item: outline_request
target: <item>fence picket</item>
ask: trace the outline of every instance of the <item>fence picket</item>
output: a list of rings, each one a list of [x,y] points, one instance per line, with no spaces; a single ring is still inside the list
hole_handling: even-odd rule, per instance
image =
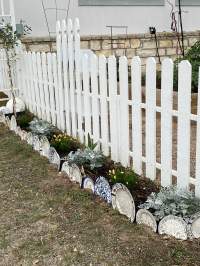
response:
[[[155,180],[156,176],[156,62],[154,58],[150,58],[147,60],[146,71],[146,176],[152,180]]]
[[[64,84],[65,106],[65,115],[66,131],[68,135],[71,135],[71,126],[70,113],[70,109],[69,92],[69,77],[68,58],[68,54],[67,49],[68,51],[68,46],[67,41],[68,43],[67,36],[67,29],[66,20],[63,20],[62,23],[62,42],[63,60],[63,80]]]
[[[60,113],[60,108],[59,95],[58,84],[58,80],[57,63],[57,58],[56,54],[52,54],[52,58],[53,72],[53,85],[55,97],[56,117],[56,126],[57,126],[61,125],[60,118],[61,120]]]
[[[183,61],[179,64],[178,91],[178,133],[177,164],[177,186],[184,189],[189,187],[190,167],[190,124],[191,102],[191,64],[187,61]]]
[[[129,92],[128,83],[128,62],[127,58],[125,56],[121,57],[120,56],[119,65],[119,71],[120,91],[120,128],[119,126],[120,134],[120,160],[123,166],[127,167],[129,164],[129,116],[128,95],[128,90]]]
[[[93,133],[93,139],[95,143],[99,141],[100,136],[99,117],[100,111],[99,113],[99,108],[98,89],[98,62],[97,57],[94,53],[92,56],[91,54],[91,81],[92,99],[92,115]]]
[[[162,76],[161,103],[161,156],[161,185],[164,186],[170,186],[172,183],[172,119],[173,97],[173,61],[170,59],[165,59],[162,63]]]
[[[55,125],[56,125],[56,112],[55,107],[56,109],[55,104],[55,97],[53,85],[53,78],[52,61],[52,54],[48,53],[47,56],[48,68],[47,73],[48,71],[48,79],[49,87],[50,103],[51,116],[52,124]]]
[[[65,131],[66,127],[65,122],[65,105],[64,101],[65,97],[64,96],[63,83],[63,79],[62,75],[63,71],[62,57],[63,59],[62,52],[62,35],[60,21],[57,21],[56,28],[56,33],[57,39],[56,37],[57,51],[57,60],[58,78],[58,88],[57,86],[59,101],[59,125],[61,130],[64,131]]]
[[[196,172],[195,177],[196,175],[196,181],[195,192],[196,196],[200,198],[200,67],[199,70],[199,75],[198,92],[198,101],[197,118],[197,131],[196,148]]]
[[[70,103],[71,115],[72,129],[72,133],[73,137],[76,137],[77,135],[77,127],[76,116],[75,97],[75,89],[74,70],[74,42],[73,29],[73,25],[71,19],[70,20],[69,18],[67,27],[68,29],[68,49],[69,63],[69,67],[70,85]]]
[[[44,112],[44,116],[49,123],[51,121],[50,112],[50,101],[49,96],[48,85],[47,68],[47,60],[46,53],[43,52],[41,56],[42,64],[42,76],[44,87],[44,101],[45,107]]]
[[[33,111],[36,115],[37,113],[36,98],[35,84],[34,79],[33,63],[32,53],[29,53],[29,70],[30,80],[31,90],[30,90],[32,94],[32,101],[33,99],[32,104]]]
[[[33,73],[34,80],[35,96],[36,109],[37,115],[40,119],[41,117],[41,105],[39,89],[37,68],[37,59],[36,54],[34,51],[32,54]]]
[[[108,104],[107,99],[108,95],[107,76],[107,60],[105,56],[101,55],[99,58],[99,74],[100,94],[100,99],[101,119],[101,130],[102,148],[103,152],[107,157],[109,154],[109,139],[108,120]]]
[[[134,170],[137,174],[141,175],[142,173],[142,117],[141,104],[142,100],[141,95],[142,97],[141,84],[141,61],[139,57],[134,57],[132,60],[131,67],[131,71],[132,91],[132,136],[133,164]]]
[[[75,67],[76,83],[77,101],[77,110],[78,128],[78,136],[80,141],[83,142],[84,138],[82,125],[83,121],[82,106],[82,89],[80,67],[81,67],[81,63],[80,44],[80,37],[79,33],[80,27],[78,18],[77,20],[76,18],[74,27],[75,35]]]
[[[89,70],[89,63],[88,56],[85,54],[82,59],[83,71],[83,83],[84,101],[84,114],[85,122],[84,120],[85,130],[85,143],[88,144],[88,133],[91,137],[91,112],[90,97],[90,93]]]
[[[117,162],[119,161],[118,146],[118,132],[117,127],[118,129],[117,116],[117,74],[116,59],[114,56],[110,56],[108,60],[108,68],[109,84],[109,88],[110,108],[110,115],[109,120],[110,128],[110,132],[111,152],[111,159]]]
[[[40,99],[41,109],[40,107],[41,113],[41,118],[44,119],[45,119],[45,107],[44,94],[44,90],[42,74],[42,67],[41,54],[39,53],[36,54],[37,66],[38,82],[39,93]]]

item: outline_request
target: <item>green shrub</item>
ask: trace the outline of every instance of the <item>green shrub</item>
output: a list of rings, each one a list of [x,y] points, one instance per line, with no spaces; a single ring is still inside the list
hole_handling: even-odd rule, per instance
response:
[[[29,123],[33,120],[34,116],[34,115],[27,110],[25,112],[17,114],[17,122],[18,126],[19,126],[23,129],[27,129],[29,127]]]
[[[177,90],[178,90],[178,64],[183,60],[187,60],[191,63],[192,67],[192,92],[198,92],[198,81],[200,62],[200,41],[197,41],[188,51],[184,57],[182,58],[180,58],[175,61],[174,78],[174,89]]]
[[[112,185],[116,184],[117,183],[121,183],[125,185],[130,190],[134,189],[133,188],[136,184],[138,180],[138,177],[133,170],[126,168],[128,169],[121,168],[117,168],[115,169],[109,170],[109,180]]]
[[[65,134],[57,134],[59,135],[54,135],[51,141],[51,146],[52,146],[56,149],[58,153],[67,154],[68,154],[72,151],[75,151],[81,147],[81,145],[77,140],[72,137]]]

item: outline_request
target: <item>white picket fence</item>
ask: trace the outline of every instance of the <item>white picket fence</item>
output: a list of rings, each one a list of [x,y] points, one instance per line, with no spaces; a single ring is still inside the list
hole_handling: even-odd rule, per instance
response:
[[[146,65],[146,98],[144,103],[142,100],[141,69],[141,61],[139,57],[133,57],[131,64],[131,83],[129,77],[127,57],[120,57],[118,62],[114,56],[109,57],[83,54],[80,49],[79,22],[77,18],[73,26],[72,20],[57,23],[57,54],[51,53],[25,53],[21,54],[20,69],[18,73],[18,84],[21,96],[27,105],[28,109],[39,117],[52,123],[62,130],[73,136],[78,137],[81,142],[87,143],[89,134],[95,142],[99,141],[99,146],[105,155],[110,155],[113,160],[125,166],[132,166],[136,173],[142,175],[145,169],[145,175],[155,181],[157,169],[161,171],[161,185],[167,186],[172,184],[172,176],[176,176],[178,188],[189,188],[192,183],[195,187],[196,195],[200,197],[200,100],[197,115],[191,113],[191,64],[187,61],[182,61],[179,67],[178,110],[173,110],[173,63],[171,59],[165,59],[162,64],[162,75],[161,106],[156,106],[156,62],[154,58],[148,58]],[[197,122],[196,153],[196,176],[190,178],[190,139],[191,121]],[[178,117],[177,142],[177,169],[172,168],[172,116]],[[160,125],[161,135],[161,160],[159,164],[156,159],[156,117],[156,113],[161,113],[161,121]],[[143,119],[145,111],[145,122]],[[143,129],[145,133],[143,138]]]

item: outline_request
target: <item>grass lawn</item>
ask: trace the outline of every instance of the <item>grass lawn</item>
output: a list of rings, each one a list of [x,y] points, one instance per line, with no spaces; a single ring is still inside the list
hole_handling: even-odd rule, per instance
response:
[[[59,174],[48,164],[47,160],[42,158],[27,145],[23,145],[19,138],[7,130],[1,124],[0,129],[0,265],[4,266],[11,265],[46,265],[50,266],[61,265],[142,265],[200,265],[200,241],[184,242],[164,238],[152,233],[149,229],[129,223],[126,218],[120,215],[98,199],[69,182],[66,178]]]

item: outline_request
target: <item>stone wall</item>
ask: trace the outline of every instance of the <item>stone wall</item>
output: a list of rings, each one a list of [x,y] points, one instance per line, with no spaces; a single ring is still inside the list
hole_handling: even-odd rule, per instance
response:
[[[97,55],[103,54],[107,57],[110,55],[114,54],[118,56],[126,55],[130,61],[133,56],[140,56],[142,60],[142,64],[144,64],[146,58],[151,56],[156,57],[158,63],[158,59],[156,56],[156,43],[154,38],[149,34],[137,34],[133,35],[123,36],[125,35],[114,36],[112,41],[113,43],[112,45],[113,49],[111,49],[111,40],[109,36],[83,36],[81,39],[81,49],[90,49],[94,51]],[[157,33],[159,52],[161,60],[165,57],[170,57],[174,60],[177,56],[177,52],[181,53],[177,49],[177,38],[176,34],[172,33],[163,32],[163,33]],[[42,51],[46,52],[50,51],[50,46],[52,51],[56,51],[55,38],[50,43],[49,38],[30,38],[30,37],[23,40],[23,43],[27,51]],[[200,31],[196,31],[194,32],[188,32],[184,34],[184,43],[186,50],[190,47],[198,40],[200,40]]]

